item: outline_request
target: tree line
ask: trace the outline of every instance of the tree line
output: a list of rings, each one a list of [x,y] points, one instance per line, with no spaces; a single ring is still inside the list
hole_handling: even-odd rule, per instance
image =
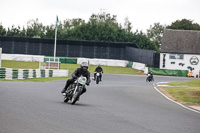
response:
[[[132,23],[126,17],[125,19],[124,26],[117,22],[117,16],[108,14],[110,13],[105,13],[93,14],[91,15],[88,22],[80,18],[71,19],[67,19],[63,21],[64,22],[59,21],[57,32],[57,39],[70,40],[88,40],[92,41],[111,42],[129,42],[136,43],[140,48],[145,49],[154,50],[159,52],[159,50],[164,29],[169,29],[190,30],[200,30],[200,24],[195,23],[191,20],[186,19],[178,20],[174,21],[171,25],[166,26],[159,23],[155,23],[148,28],[146,33],[141,32],[143,31],[138,31],[132,32]],[[38,19],[28,21],[26,28],[18,26],[17,27],[13,25],[11,28],[4,28],[2,24],[0,24],[0,36],[21,37],[32,38],[53,39],[55,36],[55,25],[51,24],[46,26],[40,23]]]

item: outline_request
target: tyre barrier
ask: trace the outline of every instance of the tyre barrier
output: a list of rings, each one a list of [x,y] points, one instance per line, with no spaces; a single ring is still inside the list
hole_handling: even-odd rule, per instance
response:
[[[27,79],[32,78],[49,77],[56,77],[65,76],[67,77],[69,75],[68,70],[55,70],[47,69],[43,70],[37,69],[18,69],[4,68],[0,68],[0,79]]]

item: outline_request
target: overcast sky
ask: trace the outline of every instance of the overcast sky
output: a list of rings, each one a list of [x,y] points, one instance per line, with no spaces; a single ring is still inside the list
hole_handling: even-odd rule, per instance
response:
[[[87,22],[91,15],[99,13],[103,11],[112,15],[117,15],[117,21],[123,25],[124,25],[124,20],[127,16],[132,24],[133,30],[134,31],[137,29],[146,32],[146,29],[149,29],[150,25],[159,22],[163,25],[169,25],[176,20],[180,20],[184,18],[192,20],[196,23],[200,24],[200,0],[0,0],[0,22],[5,28],[10,27],[13,25],[18,26],[26,26],[29,20],[38,18],[40,22],[46,25],[54,24],[56,20],[56,15],[58,15],[60,21],[67,19],[79,18],[83,19]]]

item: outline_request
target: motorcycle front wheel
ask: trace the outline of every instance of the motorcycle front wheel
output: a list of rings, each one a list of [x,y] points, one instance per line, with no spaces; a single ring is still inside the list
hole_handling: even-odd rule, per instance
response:
[[[100,83],[99,82],[99,76],[97,76],[96,80],[96,84]]]
[[[81,90],[83,89],[77,89],[77,90],[73,96],[71,101],[73,101],[71,103],[72,105],[75,104],[77,100],[78,100],[81,93]]]

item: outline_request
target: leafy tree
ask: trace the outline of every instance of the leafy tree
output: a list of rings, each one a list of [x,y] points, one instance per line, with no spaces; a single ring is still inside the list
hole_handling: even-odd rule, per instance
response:
[[[40,38],[44,38],[45,28],[41,22],[40,24],[37,18],[35,19],[37,20],[29,20],[27,24],[27,28],[26,35],[28,37],[32,37],[30,38],[35,37]]]
[[[62,33],[61,34],[60,38],[63,39],[75,39],[72,33],[74,32],[73,30],[80,26],[85,24],[85,21],[79,18],[75,19],[68,19],[64,20],[63,25],[61,22],[59,25],[58,32]]]
[[[23,29],[20,31],[19,36],[20,37],[26,37],[26,30],[23,26]]]
[[[128,33],[125,31],[125,29],[123,29],[121,26],[117,29],[117,32],[116,32],[116,42],[132,42],[132,38],[130,39],[130,38],[128,38],[126,35]],[[132,37],[132,36],[131,37]]]
[[[152,24],[148,30],[147,28],[147,35],[148,37],[152,42],[155,47],[155,50],[158,51],[159,51],[160,46],[162,37],[163,36],[163,32],[165,28],[166,27],[159,24],[161,23],[154,23],[153,27]]]
[[[128,17],[125,18],[124,29],[117,21],[117,16],[115,15],[111,15],[108,13],[103,12],[103,13],[96,14],[92,14],[90,17],[88,23],[83,20],[79,18],[73,19],[67,19],[63,21],[64,22],[59,21],[57,32],[57,39],[74,40],[89,40],[107,42],[132,42],[137,44],[140,48],[156,50],[159,43],[158,41],[153,40],[154,38],[158,39],[158,34],[159,33],[155,32],[157,29],[153,27],[152,26],[149,32],[153,34],[151,37],[144,34],[144,33],[136,31],[134,34],[132,31],[132,25],[130,21],[129,22]],[[7,34],[7,36],[14,36],[25,37],[38,38],[53,39],[55,36],[55,25],[53,24],[45,26],[36,19],[34,20],[29,20],[27,24],[27,28],[20,29],[20,27],[16,28],[14,26],[10,29],[8,29]],[[0,29],[2,29],[1,26]],[[159,28],[159,23],[158,26]]]
[[[169,29],[173,29],[186,30],[200,30],[200,25],[197,23],[193,23],[193,21],[191,20],[185,19],[181,19],[183,20],[177,20],[170,25],[165,28]]]
[[[65,35],[65,39],[76,40],[92,40],[97,41],[116,42],[132,42],[138,44],[141,48],[154,50],[155,46],[151,41],[144,33],[140,32],[132,33],[131,30],[132,29],[131,22],[130,23],[127,17],[125,20],[125,25],[124,23],[125,28],[121,28],[123,27],[121,25],[117,23],[116,16],[110,16],[112,15],[104,13],[98,14],[92,14],[87,23],[78,23],[75,27],[71,20],[65,20],[64,22],[64,26],[63,31],[64,29],[66,33]]]
[[[44,38],[49,39],[51,39],[55,37],[55,25],[49,25],[51,26],[47,26],[45,27]]]
[[[13,24],[11,28],[12,29],[8,28],[7,32],[7,36],[19,37],[20,31],[20,26],[19,26],[16,28]]]
[[[126,16],[124,25],[126,32],[129,32],[130,33],[132,29],[132,26],[130,25],[132,25],[130,21],[128,20],[128,16],[127,18]]]
[[[75,28],[76,27],[81,25],[85,23],[85,21],[79,18],[75,19],[72,19],[71,22],[71,26]]]
[[[155,50],[155,46],[154,45],[151,41],[147,36],[148,35],[145,35],[141,30],[140,32],[136,31],[134,34],[133,39],[132,37],[132,42],[136,43],[141,49],[144,49]]]
[[[6,30],[2,25],[0,22],[0,36],[5,36],[6,34]]]
[[[70,29],[68,28],[66,36],[67,36],[67,38],[75,40],[87,40],[104,41],[115,42],[116,40],[116,34],[118,27],[118,23],[116,23],[116,16],[111,16],[110,14],[103,13],[99,14],[92,14],[87,24],[85,22],[81,20],[77,21],[77,20],[74,22],[80,22],[78,23],[71,23],[68,21],[66,26],[70,27]]]

